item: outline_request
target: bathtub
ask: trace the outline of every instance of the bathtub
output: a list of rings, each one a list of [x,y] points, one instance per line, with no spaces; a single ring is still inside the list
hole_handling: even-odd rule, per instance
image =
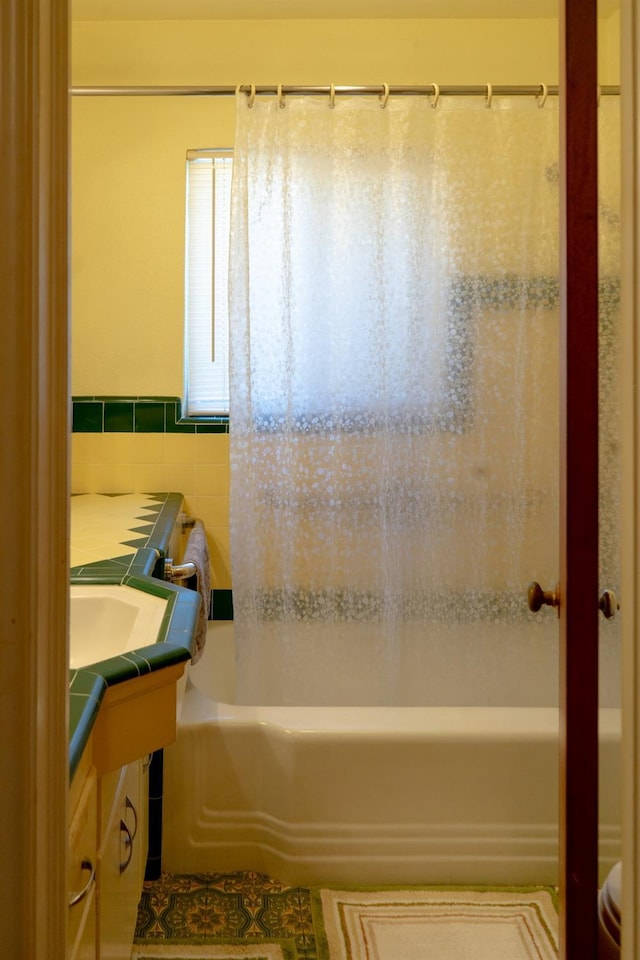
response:
[[[233,624],[212,622],[204,656],[190,670],[179,711],[177,741],[165,750],[165,785],[163,816],[163,870],[180,873],[247,870],[264,872],[291,884],[351,883],[356,884],[523,884],[556,882],[558,857],[558,711],[552,707],[276,707],[242,706],[232,703],[234,679]],[[601,709],[600,871],[603,879],[620,856],[619,765],[620,711],[614,708]]]

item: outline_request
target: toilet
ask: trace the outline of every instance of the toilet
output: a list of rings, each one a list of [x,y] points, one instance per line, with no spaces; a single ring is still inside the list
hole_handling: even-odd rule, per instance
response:
[[[621,953],[620,947],[621,939],[621,882],[622,878],[621,863],[617,863],[612,869],[606,879],[599,893],[598,900],[599,942],[599,949],[598,956],[599,960],[619,960]]]

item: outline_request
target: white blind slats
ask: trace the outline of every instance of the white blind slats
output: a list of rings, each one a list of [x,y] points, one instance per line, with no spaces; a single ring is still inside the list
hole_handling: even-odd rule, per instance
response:
[[[229,409],[228,328],[228,256],[232,155],[230,150],[189,151],[187,159],[186,247],[185,282],[186,367],[185,404],[187,416],[226,414]]]

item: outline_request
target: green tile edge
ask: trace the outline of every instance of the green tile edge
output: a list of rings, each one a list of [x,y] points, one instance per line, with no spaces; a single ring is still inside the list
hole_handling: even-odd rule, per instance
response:
[[[93,433],[114,432],[114,421],[117,425],[117,432],[160,433],[229,433],[229,415],[188,417],[182,415],[183,400],[179,397],[123,396],[72,396],[72,433]],[[105,430],[105,405],[108,405],[107,425],[109,429]],[[118,405],[122,406],[123,418],[117,416]]]
[[[72,780],[98,714],[107,685],[104,678],[87,670],[74,670],[70,672],[69,697],[69,783]]]
[[[210,607],[210,619],[218,621],[231,621],[234,619],[233,614],[233,598],[231,589],[216,589],[212,589],[212,595]]]
[[[199,612],[200,598],[196,592],[147,576],[126,573],[119,582],[136,590],[167,600],[167,606],[157,639],[153,644],[84,666],[81,671],[99,674],[107,686],[154,671],[175,663],[190,659],[193,652],[194,634]]]
[[[190,659],[193,651],[195,631],[198,620],[200,597],[196,592],[161,579],[166,552],[173,526],[183,506],[183,494],[151,492],[147,495],[158,500],[159,507],[147,545],[131,556],[107,559],[93,565],[89,564],[71,569],[70,582],[75,584],[104,583],[115,584],[122,583],[147,593],[167,599],[167,607],[156,642],[146,647],[69,672],[69,766],[72,779],[98,713],[105,690],[110,686]]]

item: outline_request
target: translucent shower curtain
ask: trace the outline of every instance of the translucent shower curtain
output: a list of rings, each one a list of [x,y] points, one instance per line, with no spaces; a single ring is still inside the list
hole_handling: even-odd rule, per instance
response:
[[[556,618],[550,610],[535,617],[526,610],[526,587],[531,579],[552,585],[557,578],[558,103],[527,98],[441,98],[435,109],[426,97],[391,98],[383,109],[378,98],[287,97],[282,108],[276,97],[237,102],[230,261],[231,395],[231,546],[239,701],[247,703],[391,705],[556,702]]]
[[[620,129],[620,102],[618,97],[605,97],[600,101],[598,130],[599,138],[599,440],[599,594],[612,589],[620,602],[621,573],[620,558],[621,508],[621,366],[620,359],[621,331],[620,273],[621,261],[620,200],[621,152]],[[611,620],[599,619],[600,706],[620,706],[621,611]]]

